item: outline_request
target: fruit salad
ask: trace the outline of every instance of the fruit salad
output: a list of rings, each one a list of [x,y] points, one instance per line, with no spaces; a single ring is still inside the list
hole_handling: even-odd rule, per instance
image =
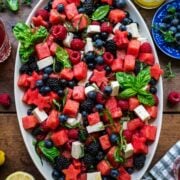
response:
[[[151,46],[146,37],[140,36],[138,23],[134,22],[129,12],[125,11],[126,5],[126,0],[103,0],[99,1],[87,0],[80,2],[80,0],[54,0],[49,2],[43,9],[38,9],[33,18],[30,26],[23,23],[17,23],[13,30],[15,37],[21,42],[19,53],[22,64],[19,70],[18,86],[25,92],[22,98],[23,103],[29,106],[27,113],[22,119],[22,123],[25,130],[32,134],[36,141],[34,144],[35,149],[40,158],[46,159],[52,166],[52,177],[55,179],[78,180],[105,180],[110,179],[127,180],[131,180],[131,174],[143,168],[148,152],[148,147],[156,138],[157,127],[150,123],[156,119],[158,111],[158,101],[156,85],[160,77],[163,72],[160,67],[155,61]]]

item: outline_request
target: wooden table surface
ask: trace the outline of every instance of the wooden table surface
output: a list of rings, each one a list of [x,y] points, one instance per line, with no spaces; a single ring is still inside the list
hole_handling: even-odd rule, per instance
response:
[[[44,179],[42,177],[32,162],[26,149],[19,129],[14,100],[13,80],[15,57],[16,53],[17,43],[14,38],[11,31],[12,27],[16,22],[25,20],[33,8],[23,7],[18,13],[19,14],[14,14],[8,11],[0,14],[0,16],[3,20],[6,26],[12,45],[12,51],[11,55],[7,61],[0,64],[0,93],[6,92],[10,94],[12,99],[12,103],[10,109],[5,109],[0,106],[0,148],[6,152],[6,161],[4,165],[0,169],[0,180],[3,180],[9,174],[13,172],[18,170],[22,170],[30,173],[38,180]],[[173,70],[176,74],[176,77],[171,80],[163,79],[164,97],[164,101],[163,124],[160,139],[156,153],[151,166],[162,157],[167,150],[175,143],[180,139],[180,105],[172,108],[168,106],[166,101],[168,93],[173,90],[180,91],[180,62],[174,60],[164,55],[157,49],[158,54],[160,62],[162,68],[164,68],[167,63],[171,61]],[[152,18],[156,10],[144,10],[139,8],[140,12],[150,28]],[[32,6],[34,6],[38,0],[34,0]]]

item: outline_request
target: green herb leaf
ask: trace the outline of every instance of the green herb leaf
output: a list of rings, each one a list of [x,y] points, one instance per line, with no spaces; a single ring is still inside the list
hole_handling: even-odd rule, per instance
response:
[[[143,91],[145,92],[137,95],[137,96],[140,103],[145,105],[152,106],[153,106],[155,102],[154,98],[152,94],[146,91]]]
[[[110,9],[109,5],[103,5],[105,6],[101,6],[95,10],[95,11],[92,15],[92,20],[100,20],[104,18],[108,13]]]
[[[19,10],[19,1],[17,0],[5,0],[6,3],[8,8],[12,11],[15,12]]]
[[[132,88],[127,88],[129,89],[126,89],[119,94],[119,97],[124,99],[125,97],[125,99],[136,95],[137,93],[137,91]]]
[[[117,147],[114,153],[114,157],[115,161],[119,163],[123,163],[124,161],[123,157],[121,156],[121,152],[119,148]]]
[[[168,6],[167,12],[173,14],[176,12],[176,8],[174,6],[170,6],[169,8]]]
[[[34,31],[36,32],[32,35],[32,43],[36,43],[40,41],[48,36],[48,32],[46,28],[42,26],[41,26],[36,30],[38,31]]]
[[[114,121],[110,112],[108,109],[104,109],[103,114],[107,115],[107,117],[110,122],[110,124],[114,124]]]
[[[65,92],[65,94],[62,100],[63,108],[64,106],[65,105],[68,93],[68,89],[66,89]]]
[[[60,111],[61,107],[60,103],[54,99],[52,100],[54,101],[52,101],[59,111]]]
[[[173,32],[171,31],[165,31],[167,32],[163,32],[165,42],[166,42],[170,43],[175,42],[175,37],[173,36]]]
[[[171,62],[169,62],[166,66],[164,70],[164,78],[171,79],[177,76],[176,75],[173,71],[172,72]]]

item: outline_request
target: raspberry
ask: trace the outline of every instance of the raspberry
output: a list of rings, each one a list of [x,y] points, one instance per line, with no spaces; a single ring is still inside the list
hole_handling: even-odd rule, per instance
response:
[[[113,53],[112,55],[110,52],[105,52],[103,55],[104,61],[107,65],[111,65],[114,59]]]
[[[90,24],[93,25],[99,25],[101,24],[97,21],[94,21]]]
[[[150,43],[148,42],[144,42],[140,47],[140,52],[143,53],[152,53],[152,49]]]
[[[69,58],[72,63],[72,64],[76,64],[80,62],[81,58],[81,53],[78,51],[72,51],[71,53],[70,51],[70,55]]]
[[[132,132],[128,130],[124,130],[123,132],[123,136],[124,136],[128,143],[131,142],[132,138]]]
[[[36,16],[40,16],[44,19],[42,20],[48,21],[49,17],[49,12],[47,10],[43,9],[39,9],[39,11],[38,9],[35,16],[38,17]]]
[[[71,45],[70,45],[73,50],[80,51],[84,48],[85,44],[83,41],[83,40],[76,38],[71,41]]]
[[[129,108],[129,102],[126,100],[119,100],[118,102],[118,106],[123,110],[128,110]]]
[[[77,139],[78,138],[78,134],[79,134],[77,129],[70,129],[68,132],[68,137],[71,139]]]
[[[54,37],[59,40],[64,40],[66,38],[67,34],[67,30],[64,26],[60,25],[56,25],[52,27],[51,32]]]
[[[9,107],[10,105],[11,99],[9,95],[10,94],[4,93],[2,94],[0,94],[0,104],[5,107]]]
[[[172,105],[177,105],[180,101],[180,93],[178,92],[172,91],[174,92],[170,92],[168,96],[168,102]]]
[[[100,71],[104,70],[104,65],[97,65],[96,68],[99,72]]]
[[[105,100],[106,101],[102,94],[101,93],[97,93],[96,97],[96,101],[101,104],[105,104]]]
[[[110,33],[113,31],[113,28],[109,22],[105,22],[101,24],[101,32],[105,32]]]

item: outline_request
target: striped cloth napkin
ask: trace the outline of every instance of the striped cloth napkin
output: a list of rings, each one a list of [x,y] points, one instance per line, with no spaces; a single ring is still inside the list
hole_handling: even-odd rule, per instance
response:
[[[174,170],[174,163],[177,158],[180,157],[180,141],[178,141],[160,160],[161,161],[157,162],[153,168],[143,176],[142,180],[176,180],[175,178],[173,168]]]

